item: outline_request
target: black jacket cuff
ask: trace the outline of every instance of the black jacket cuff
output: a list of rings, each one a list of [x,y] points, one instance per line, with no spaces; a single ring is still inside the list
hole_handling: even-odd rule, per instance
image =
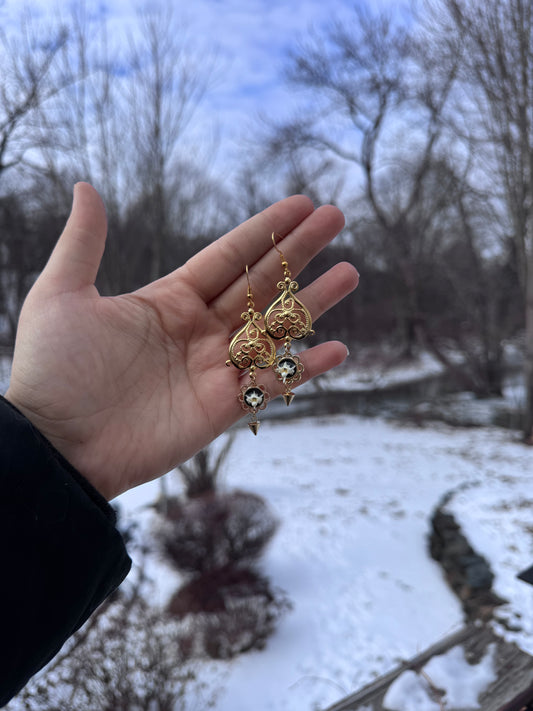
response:
[[[56,654],[64,643],[87,619],[100,604],[125,578],[131,566],[122,538],[115,527],[115,512],[106,501],[11,403],[0,397],[0,562],[2,573],[0,591],[0,707],[24,686],[26,682]]]

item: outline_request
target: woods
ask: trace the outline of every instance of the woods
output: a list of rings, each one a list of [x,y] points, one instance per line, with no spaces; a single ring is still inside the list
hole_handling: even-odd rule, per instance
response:
[[[271,113],[279,117],[257,127],[251,151],[244,126],[238,163],[222,176],[206,161],[194,120],[219,78],[216,51],[192,37],[179,13],[166,3],[138,12],[132,24],[118,33],[109,16],[83,3],[62,16],[36,22],[28,10],[0,34],[0,302],[3,346],[12,345],[21,301],[44,262],[68,212],[72,183],[80,179],[91,181],[103,195],[108,211],[110,237],[97,286],[106,295],[134,289],[183,263],[194,252],[229,227],[284,194],[301,190],[318,203],[333,201],[347,214],[344,242],[322,260],[342,257],[356,264],[363,277],[357,296],[340,306],[319,325],[324,335],[392,348],[400,359],[427,350],[454,373],[460,386],[481,396],[502,395],[506,343],[522,343],[528,398],[523,429],[527,438],[533,426],[533,96],[533,11],[524,0],[455,1],[427,0],[417,12],[378,12],[362,5],[352,10],[350,22],[335,19],[302,35],[285,58],[284,86],[295,95],[296,109]],[[317,262],[308,277],[325,267]]]
[[[416,349],[427,349],[455,374],[463,387],[481,396],[502,394],[504,372],[504,342],[517,336],[527,324],[529,162],[531,97],[527,95],[531,73],[531,9],[521,2],[455,3],[444,0],[426,3],[421,14],[394,19],[391,13],[373,14],[366,8],[355,10],[352,25],[333,21],[327,29],[310,35],[288,60],[287,81],[305,93],[297,118],[275,125],[270,141],[270,153],[308,167],[309,183],[317,191],[315,165],[322,164],[320,183],[345,175],[342,199],[348,207],[350,238],[364,277],[369,266],[372,283],[382,282],[373,305],[380,317],[388,306],[393,320],[387,324],[403,354],[410,357]],[[527,416],[523,433],[529,434],[532,426]],[[531,372],[526,352],[526,373]]]

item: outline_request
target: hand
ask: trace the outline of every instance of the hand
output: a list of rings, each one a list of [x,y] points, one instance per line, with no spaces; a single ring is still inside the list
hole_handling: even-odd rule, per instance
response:
[[[331,205],[314,210],[310,200],[299,195],[278,202],[207,247],[174,272],[130,294],[101,298],[94,284],[105,245],[107,227],[104,207],[94,188],[82,182],[75,186],[72,213],[46,266],[29,293],[21,312],[10,384],[6,396],[93,485],[108,499],[166,472],[193,455],[245,414],[237,400],[242,374],[237,368],[225,366],[230,336],[242,324],[241,313],[246,310],[245,264],[249,265],[256,310],[263,310],[273,298],[281,273],[279,256],[271,244],[272,231],[285,235],[282,247],[294,277],[344,226],[343,214]],[[298,294],[315,320],[356,287],[359,276],[351,265],[341,262]],[[307,350],[301,357],[305,367],[302,382],[341,363],[348,353],[343,343],[329,342]],[[261,379],[274,397],[284,389],[271,372],[261,371]]]

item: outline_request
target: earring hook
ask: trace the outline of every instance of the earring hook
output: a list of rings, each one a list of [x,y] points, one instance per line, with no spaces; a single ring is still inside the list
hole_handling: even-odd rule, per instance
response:
[[[272,232],[272,240],[274,247],[279,254],[284,258],[284,256],[282,252],[278,247],[276,243],[276,236],[280,238],[280,240],[284,238],[279,234],[275,232]]]
[[[253,299],[253,295],[250,281],[248,264],[246,264],[245,269],[248,287],[247,294],[247,298],[248,314],[253,315],[255,309],[255,305]]]
[[[275,239],[277,235],[281,240],[283,237],[277,233],[272,232],[272,240],[274,247],[280,256],[281,260],[282,267],[284,271],[284,275],[286,279],[290,279],[291,275],[288,263],[282,251],[278,247]]]

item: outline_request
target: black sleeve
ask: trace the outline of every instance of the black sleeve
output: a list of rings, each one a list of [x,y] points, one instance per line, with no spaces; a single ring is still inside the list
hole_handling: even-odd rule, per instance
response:
[[[46,664],[59,650],[68,637],[81,626],[95,609],[125,579],[131,564],[122,539],[115,526],[115,513],[105,500],[53,447],[17,409],[0,396],[0,706],[4,705],[26,684],[30,677]]]

